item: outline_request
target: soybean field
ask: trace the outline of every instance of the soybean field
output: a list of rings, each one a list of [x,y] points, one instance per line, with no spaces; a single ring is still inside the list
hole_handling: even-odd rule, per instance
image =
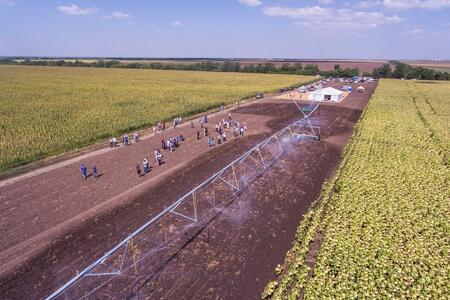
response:
[[[285,263],[275,268],[276,278],[267,285],[261,298],[287,299],[357,299],[447,299],[450,292],[448,281],[450,270],[449,256],[450,250],[450,129],[450,84],[442,82],[382,80],[363,114],[335,177],[323,187],[321,199],[314,204],[299,225],[293,246],[287,255]]]
[[[187,116],[219,106],[233,103],[238,100],[254,95],[258,92],[272,91],[278,88],[312,81],[313,77],[289,75],[198,72],[147,70],[104,69],[48,67],[0,66],[0,171],[22,164],[88,145],[100,140],[129,131],[153,125],[159,121],[168,120],[176,116]]]

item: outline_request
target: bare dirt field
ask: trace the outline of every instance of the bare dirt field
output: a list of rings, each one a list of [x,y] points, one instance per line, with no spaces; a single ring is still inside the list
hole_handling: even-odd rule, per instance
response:
[[[388,61],[380,61],[376,60],[372,61],[366,60],[297,60],[293,61],[285,60],[287,61],[271,60],[262,60],[236,60],[243,66],[254,64],[253,65],[268,63],[272,63],[278,67],[286,63],[293,64],[300,63],[304,66],[309,64],[313,64],[318,65],[319,69],[323,71],[328,71],[333,70],[335,65],[338,64],[343,68],[358,68],[362,72],[372,72],[374,68],[377,68],[381,66]],[[157,63],[190,64],[199,62],[202,60],[123,60],[122,63]]]
[[[55,168],[16,180],[10,180],[0,186],[0,223],[3,229],[0,245],[0,293],[4,299],[36,299],[46,296],[162,209],[265,137],[302,116],[293,102],[266,97],[263,101],[249,103],[231,111],[233,118],[249,123],[249,135],[231,140],[225,144],[208,149],[204,138],[198,142],[195,138],[196,130],[188,127],[166,130],[163,134],[145,139],[137,144],[94,153],[88,157],[83,157],[84,161],[95,161],[103,175],[97,179],[82,180],[78,169],[80,161],[76,158]],[[350,95],[339,104],[325,104],[318,111],[317,121],[321,127],[321,140],[297,143],[268,171],[207,226],[207,238],[195,238],[172,256],[158,273],[140,277],[121,293],[112,298],[132,298],[137,295],[146,298],[205,298],[250,299],[257,298],[271,276],[274,266],[282,261],[295,233],[296,227],[302,215],[319,194],[323,181],[330,177],[339,162],[339,157],[364,107],[376,87],[374,83],[366,85],[366,93]],[[182,130],[188,139],[173,153],[165,152],[165,164],[139,179],[134,172],[135,163],[147,155],[150,159],[161,138],[171,136]],[[210,117],[210,133],[217,121],[227,117],[228,111]],[[112,295],[103,295],[96,298],[106,298]]]
[[[302,60],[296,61],[270,61],[266,61],[273,63],[277,66],[280,66],[286,63],[294,64],[296,63],[300,63],[304,66],[310,64],[314,65],[318,65],[319,69],[323,71],[328,71],[333,70],[335,65],[339,65],[343,68],[358,68],[360,72],[372,72],[374,68],[377,68],[388,62],[382,61],[369,61],[361,60],[363,61],[354,60],[356,61],[348,60],[308,60],[300,61]],[[264,63],[263,61],[240,61],[242,66],[253,64]]]
[[[411,65],[427,67],[444,68],[450,68],[450,61],[403,61],[406,63]]]
[[[428,68],[435,69],[433,70],[444,72],[450,72],[450,61],[422,61],[418,60],[420,61],[405,61],[403,62],[413,66]]]

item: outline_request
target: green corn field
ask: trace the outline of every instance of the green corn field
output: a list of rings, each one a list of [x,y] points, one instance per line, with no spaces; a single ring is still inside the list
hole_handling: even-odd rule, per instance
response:
[[[152,126],[159,121],[168,120],[176,116],[187,116],[254,95],[258,92],[270,91],[283,87],[311,81],[313,77],[286,75],[200,72],[147,70],[46,67],[10,66],[0,66],[0,171],[22,164],[88,145],[131,130]]]

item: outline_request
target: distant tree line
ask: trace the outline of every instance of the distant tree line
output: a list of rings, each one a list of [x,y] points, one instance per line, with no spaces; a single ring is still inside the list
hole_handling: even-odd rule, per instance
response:
[[[433,69],[426,68],[413,66],[403,63],[396,61],[390,61],[382,66],[373,70],[372,74],[374,78],[393,78],[402,79],[400,78],[409,79],[432,80],[450,80],[450,73],[446,72],[437,71]]]
[[[308,64],[304,66],[300,63],[291,64],[287,63],[280,66],[268,62],[266,63],[251,64],[242,66],[239,62],[233,61],[213,62],[215,61],[204,61],[193,63],[164,63],[158,62],[142,63],[138,62],[128,63],[121,62],[117,60],[98,60],[94,62],[87,62],[79,60],[32,60],[28,59],[17,61],[13,59],[2,59],[0,64],[29,65],[32,66],[55,66],[78,67],[111,68],[151,69],[170,70],[203,71],[230,72],[258,73],[281,74],[314,75],[342,77],[350,77],[359,75],[359,71],[357,68],[353,69],[346,68],[342,69],[339,64],[335,66],[334,70],[328,71],[323,71],[319,69],[318,65],[314,64]]]
[[[330,77],[351,77],[360,75],[359,69],[355,68],[342,68],[339,64],[335,65],[333,70],[325,71],[319,69],[318,65],[314,64],[308,64],[304,66],[300,63],[285,63],[279,66],[269,62],[265,63],[242,65],[236,61],[203,61],[192,63],[132,62],[122,62],[118,60],[98,60],[93,62],[89,62],[78,60],[53,60],[45,59],[29,60],[31,59],[17,60],[10,58],[6,59],[0,59],[0,64],[24,65],[37,66],[55,66],[78,67],[113,68],[148,69],[171,70],[229,72],[259,73],[278,74],[315,75]],[[374,69],[372,73],[364,73],[365,76],[372,76],[376,78],[396,78],[438,80],[450,80],[450,74],[446,72],[441,72],[421,67],[415,67],[395,61],[390,62],[378,68]]]

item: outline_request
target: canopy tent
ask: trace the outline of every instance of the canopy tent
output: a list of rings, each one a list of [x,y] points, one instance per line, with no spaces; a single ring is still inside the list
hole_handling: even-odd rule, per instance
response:
[[[351,93],[353,89],[352,86],[346,85],[342,87],[343,92],[344,91],[348,91],[347,92]]]
[[[360,86],[356,89],[357,93],[364,93],[365,89],[363,86]]]
[[[341,101],[344,96],[343,92],[334,88],[328,87],[326,88],[320,89],[309,93],[308,98],[309,100],[320,101],[328,101],[337,102]]]
[[[306,93],[306,89],[307,91],[306,86],[300,86],[302,87],[298,88],[298,92],[302,93]]]

